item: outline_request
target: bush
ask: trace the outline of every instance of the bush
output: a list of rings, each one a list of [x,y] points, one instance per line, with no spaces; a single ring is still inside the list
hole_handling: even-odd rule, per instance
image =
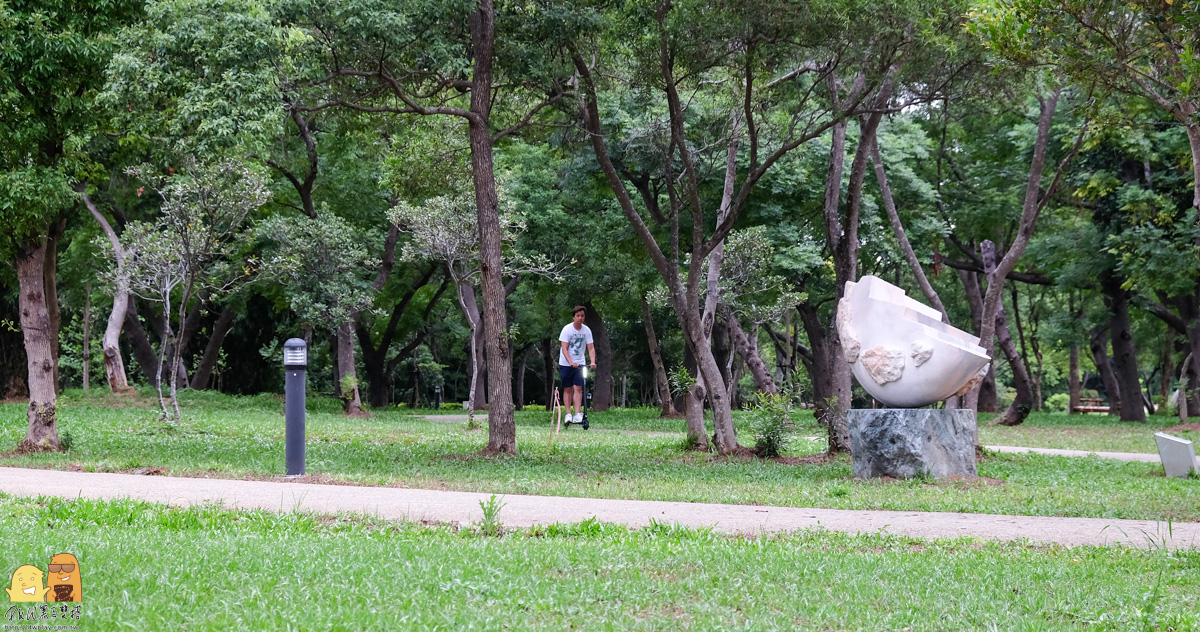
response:
[[[751,409],[751,427],[755,435],[755,451],[760,457],[771,458],[778,457],[784,451],[796,432],[796,426],[790,415],[793,407],[791,397],[784,394],[760,394],[759,401]]]
[[[1045,409],[1052,412],[1068,412],[1067,409],[1069,405],[1069,395],[1065,393],[1058,393],[1051,396],[1045,400]]]

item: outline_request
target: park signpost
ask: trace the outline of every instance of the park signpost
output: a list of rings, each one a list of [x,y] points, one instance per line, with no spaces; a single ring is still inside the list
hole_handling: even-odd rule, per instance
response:
[[[306,390],[307,348],[305,340],[293,338],[284,342],[285,394],[285,459],[287,476],[300,476],[305,474],[305,412]]]

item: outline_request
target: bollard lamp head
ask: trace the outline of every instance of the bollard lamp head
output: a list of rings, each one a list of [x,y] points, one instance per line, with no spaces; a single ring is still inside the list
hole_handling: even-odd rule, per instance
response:
[[[287,369],[305,369],[307,365],[307,347],[304,339],[295,338],[287,340],[284,344],[284,367]]]

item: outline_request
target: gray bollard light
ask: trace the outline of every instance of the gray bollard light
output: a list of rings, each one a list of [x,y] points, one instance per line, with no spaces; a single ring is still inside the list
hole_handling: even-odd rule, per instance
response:
[[[434,409],[440,409],[441,405],[441,386],[434,386]]]
[[[293,338],[284,342],[285,392],[285,450],[286,472],[287,476],[299,476],[305,474],[305,413],[307,353],[306,343],[303,339]]]

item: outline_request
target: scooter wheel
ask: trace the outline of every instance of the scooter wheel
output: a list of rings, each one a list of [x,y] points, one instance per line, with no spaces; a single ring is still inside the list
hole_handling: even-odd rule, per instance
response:
[[[589,424],[587,420],[585,419],[582,423],[582,427],[585,431],[589,429]]]

